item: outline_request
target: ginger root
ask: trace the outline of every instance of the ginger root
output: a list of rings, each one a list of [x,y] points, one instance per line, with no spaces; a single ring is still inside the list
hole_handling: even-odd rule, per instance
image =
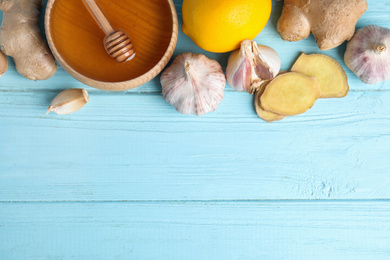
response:
[[[334,48],[340,45],[345,41],[351,39],[354,34],[356,22],[364,13],[368,9],[367,0],[285,0],[281,17],[278,22],[277,29],[283,40],[290,41],[298,41],[308,37],[312,32],[316,40],[318,45],[321,50],[326,50]]]
[[[303,52],[291,68],[291,71],[301,73],[307,76],[316,78],[320,87],[322,95],[321,98],[338,98],[346,96],[349,90],[348,79],[346,74],[344,70],[340,64],[334,59],[326,55],[322,54],[313,54],[307,55]]]
[[[41,80],[50,78],[55,73],[57,68],[55,60],[40,33],[38,25],[39,15],[39,9],[42,3],[42,0],[0,0],[0,8],[3,12],[3,18],[2,25],[0,29],[0,43],[1,49],[5,54],[10,56],[14,59],[17,71],[23,76],[28,79],[35,80]]]
[[[8,67],[8,60],[5,54],[3,54],[0,50],[0,77],[7,71]]]

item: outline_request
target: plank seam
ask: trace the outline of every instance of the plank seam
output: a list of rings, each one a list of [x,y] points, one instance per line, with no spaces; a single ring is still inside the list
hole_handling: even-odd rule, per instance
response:
[[[29,201],[0,201],[0,204],[31,204],[48,203],[46,204],[55,203],[70,203],[68,204],[77,203],[135,203],[153,203],[170,204],[193,203],[195,204],[200,203],[271,203],[295,203],[310,202],[335,203],[335,202],[339,203],[352,202],[350,203],[371,202],[390,202],[390,198],[378,198],[376,199],[283,199],[285,200],[277,199],[276,200],[270,199],[249,199],[227,200],[169,200],[53,200],[47,201],[43,200]]]
[[[162,95],[161,91],[134,91],[111,92],[94,89],[88,88],[89,93],[90,93],[102,95],[110,94],[115,95],[146,95],[155,94]],[[24,90],[4,89],[0,89],[0,92],[7,93],[57,93],[61,90],[55,89],[28,89]],[[349,92],[389,92],[390,90],[390,89],[359,89],[355,90],[349,90]],[[223,92],[230,93],[238,93],[247,94],[247,92],[242,92],[231,89],[227,89]],[[65,86],[63,90],[67,89]]]

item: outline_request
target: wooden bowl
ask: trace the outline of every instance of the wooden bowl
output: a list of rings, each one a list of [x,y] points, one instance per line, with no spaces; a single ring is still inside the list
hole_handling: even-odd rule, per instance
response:
[[[176,46],[178,34],[178,20],[173,0],[149,0],[145,1],[135,0],[122,0],[118,1],[106,0],[95,0],[114,29],[121,30],[129,35],[133,43],[136,56],[132,60],[125,63],[119,63],[110,57],[105,50],[103,42],[105,35],[84,5],[82,0],[49,0],[47,6],[45,17],[45,30],[49,45],[53,54],[61,66],[72,76],[83,83],[96,88],[113,91],[125,90],[137,87],[149,81],[158,75],[166,65],[171,57]]]

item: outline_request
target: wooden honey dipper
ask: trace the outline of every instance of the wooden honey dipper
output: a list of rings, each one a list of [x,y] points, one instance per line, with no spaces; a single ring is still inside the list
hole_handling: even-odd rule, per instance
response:
[[[131,40],[124,32],[119,30],[115,31],[112,27],[109,22],[95,2],[95,0],[84,0],[84,2],[88,8],[88,9],[99,25],[106,35],[103,41],[105,49],[109,55],[117,61],[122,63],[130,60],[134,58],[135,54]]]

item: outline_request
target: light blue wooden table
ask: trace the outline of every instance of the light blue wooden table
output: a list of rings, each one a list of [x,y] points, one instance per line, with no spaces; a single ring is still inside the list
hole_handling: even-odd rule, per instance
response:
[[[344,46],[324,52],[341,62],[347,72],[351,89],[346,98],[320,100],[307,113],[270,124],[259,119],[253,109],[251,95],[234,91],[227,85],[224,99],[216,111],[201,117],[180,115],[162,98],[159,77],[137,89],[116,93],[100,91],[79,83],[60,68],[52,79],[37,82],[29,81],[18,75],[11,60],[10,68],[0,80],[0,259],[157,259],[390,259],[390,81],[375,85],[363,85],[345,66],[343,60]],[[283,2],[274,1],[271,21],[256,39],[260,43],[273,47],[282,57],[282,69],[288,70],[300,52],[319,53],[313,37],[295,43],[283,42],[275,29]],[[88,88],[91,100],[82,110],[70,115],[45,114],[48,105],[60,90],[77,87]],[[357,28],[370,24],[390,27],[390,4],[388,0],[369,0],[369,9],[359,21]],[[200,49],[181,31],[174,56],[186,51],[206,54],[226,67],[228,54],[211,54]],[[175,0],[180,22],[182,0]]]

